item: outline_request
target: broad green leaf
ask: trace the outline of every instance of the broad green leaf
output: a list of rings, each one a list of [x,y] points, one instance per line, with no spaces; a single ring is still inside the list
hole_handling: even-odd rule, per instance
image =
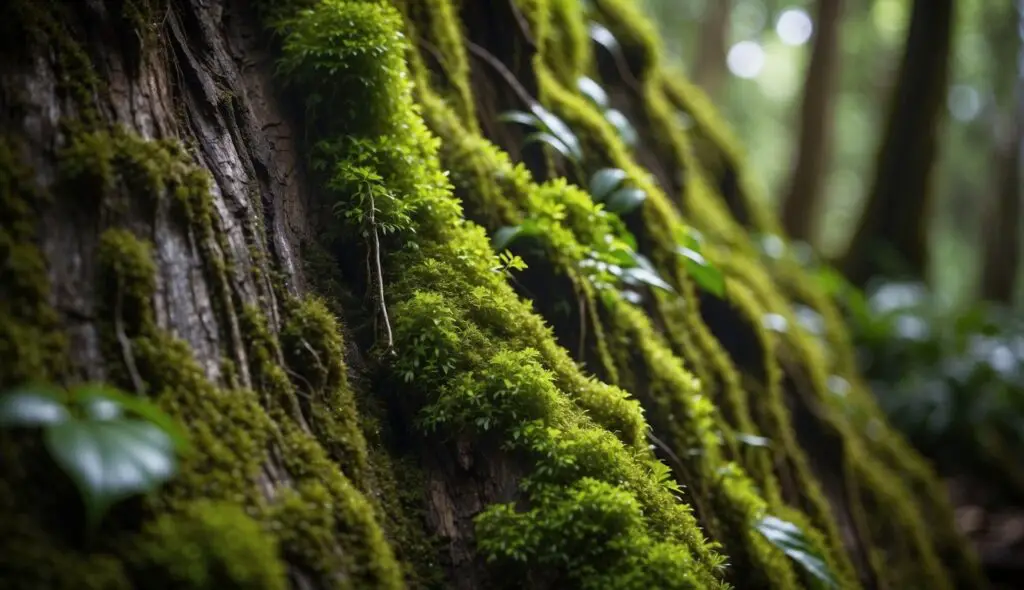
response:
[[[639,253],[633,252],[632,255],[635,265],[641,268],[643,268],[653,273],[657,272],[653,264],[647,257]]]
[[[608,28],[601,24],[596,22],[589,22],[589,34],[592,40],[600,45],[612,53],[616,55],[620,54],[621,50],[619,43],[612,32]]]
[[[505,226],[496,231],[492,238],[492,246],[495,251],[499,251],[503,250],[515,240],[519,235],[521,231],[521,226]]]
[[[589,187],[589,191],[594,201],[599,202],[604,201],[606,197],[619,187],[626,178],[626,172],[618,168],[605,168],[599,170],[592,175]]]
[[[73,394],[74,402],[85,406],[87,416],[97,420],[118,418],[121,414],[112,404],[152,423],[165,432],[172,440],[178,450],[187,450],[189,446],[187,435],[178,422],[163,411],[154,403],[142,397],[125,393],[113,388],[94,384],[90,384],[74,389]]]
[[[621,247],[610,249],[604,259],[610,263],[623,268],[630,268],[637,265],[635,255],[632,251]]]
[[[595,81],[588,77],[584,76],[577,79],[577,86],[580,92],[602,109],[606,109],[609,103],[609,99],[607,94],[601,86]]]
[[[744,433],[738,433],[735,435],[737,440],[744,444],[752,446],[763,447],[770,447],[770,439],[756,435]]]
[[[607,207],[610,212],[621,214],[629,213],[641,205],[645,200],[647,196],[645,192],[641,189],[633,187],[626,187],[616,191],[608,198]]]
[[[638,135],[635,129],[623,113],[615,109],[610,109],[604,112],[606,119],[616,130],[620,137],[627,146],[634,147],[638,140]]]
[[[677,249],[678,253],[684,257],[686,271],[696,283],[702,288],[721,298],[725,293],[725,280],[720,270],[707,261],[704,256],[692,248],[682,246]]]
[[[755,528],[773,544],[801,566],[824,585],[829,588],[837,588],[838,586],[827,564],[817,551],[811,544],[802,530],[792,523],[785,521],[773,516],[765,516],[754,524]]]
[[[544,143],[548,145],[570,160],[575,160],[572,150],[556,137],[546,132],[536,132],[528,135],[524,140],[523,147],[532,143]]]
[[[673,288],[656,273],[643,267],[626,268],[623,272],[623,277],[628,280],[646,284],[650,286],[673,292]]]
[[[532,127],[536,129],[542,129],[544,126],[540,120],[532,114],[519,111],[510,111],[501,114],[497,117],[498,121],[516,123]]]
[[[172,438],[158,426],[145,421],[128,419],[95,421],[71,420],[52,426],[45,431],[45,442],[52,457],[69,476],[82,494],[90,527],[94,528],[111,505],[129,496],[154,490],[174,475],[177,465]]]
[[[27,388],[0,395],[0,426],[22,426],[26,427],[43,426],[57,424],[67,421],[70,417],[70,413],[54,391],[44,388]]]
[[[571,157],[577,161],[583,160],[582,149],[579,140],[566,123],[565,123],[558,117],[544,108],[538,102],[531,107],[533,113],[541,122],[543,126],[543,130],[557,138],[568,149],[572,156]]]

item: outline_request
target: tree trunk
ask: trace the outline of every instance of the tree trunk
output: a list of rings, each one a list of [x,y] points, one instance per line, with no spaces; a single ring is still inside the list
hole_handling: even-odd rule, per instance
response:
[[[878,154],[873,183],[860,221],[841,264],[843,271],[854,284],[863,285],[875,275],[894,275],[913,280],[924,280],[927,266],[927,237],[930,220],[930,179],[937,152],[937,140],[945,108],[953,34],[955,2],[951,0],[914,0],[904,52],[890,104],[888,120]]]
[[[121,1],[17,0],[3,26],[0,167],[0,390],[25,384],[103,382],[155,403],[182,424],[193,444],[172,480],[158,490],[115,503],[96,531],[86,527],[80,498],[32,429],[0,429],[0,583],[6,588],[722,588],[811,588],[816,578],[761,532],[768,514],[795,525],[840,587],[982,587],[972,556],[954,530],[951,511],[934,476],[888,427],[852,368],[840,324],[828,327],[832,364],[817,341],[795,328],[789,293],[774,286],[775,269],[762,264],[675,124],[687,94],[661,65],[650,25],[629,1],[600,0],[588,14],[581,3],[311,0],[251,3],[240,0]],[[619,215],[596,207],[586,191],[565,182],[563,169],[579,184],[607,165],[620,168],[647,196],[640,209]],[[726,277],[724,300],[703,292],[676,251],[687,230],[678,211],[684,199],[708,242],[703,250]],[[549,112],[575,131],[583,158],[571,163],[500,120],[502,111],[534,108],[568,147],[574,143]],[[592,264],[627,265],[608,245],[634,242],[664,283],[629,285]],[[576,90],[583,74],[603,81],[613,107],[631,121],[640,138],[631,151],[606,115]],[[530,267],[495,255],[486,236],[512,223],[540,228],[510,246]],[[829,318],[836,313],[808,281],[804,299]],[[593,45],[585,32],[596,21],[618,40]],[[669,193],[683,177],[685,195]],[[838,403],[833,383],[847,383]]]
[[[723,80],[727,74],[726,57],[730,18],[732,10],[732,0],[721,0],[716,2],[712,2],[706,7],[707,15],[701,27],[702,31],[699,38],[693,76],[693,82],[702,87],[709,96],[718,97]]]
[[[841,43],[839,34],[844,0],[819,0],[816,27],[800,110],[800,134],[798,142],[796,162],[782,206],[782,221],[784,230],[791,239],[814,243],[820,214],[820,197],[829,166],[832,140],[834,105],[834,87],[839,75]]]
[[[1020,164],[1024,132],[1021,122],[1021,106],[1017,105],[1011,117],[1010,136],[997,152],[996,163],[997,177],[994,198],[987,221],[984,226],[985,238],[983,245],[983,257],[981,279],[981,295],[985,300],[1011,306],[1015,298],[1020,257],[1021,239],[1021,175]]]
[[[1006,115],[997,114],[993,132],[997,146],[993,160],[996,180],[988,216],[984,225],[980,287],[982,299],[1012,306],[1015,299],[1021,247],[1021,157],[1024,132],[1024,79],[1019,74],[1014,81],[1001,76],[994,83],[996,94],[1007,102]],[[993,34],[990,43],[993,59],[1000,62],[1024,55],[1024,47],[1020,42],[1019,27],[1024,24],[1024,13],[1019,5],[1005,10],[994,10],[991,15]],[[1007,48],[1015,48],[1016,52],[1007,51]]]

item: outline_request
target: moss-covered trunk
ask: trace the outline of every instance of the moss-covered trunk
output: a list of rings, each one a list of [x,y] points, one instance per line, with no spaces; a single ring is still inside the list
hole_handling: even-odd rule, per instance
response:
[[[750,192],[735,144],[700,94],[663,67],[650,25],[625,1],[525,0],[510,2],[295,0],[290,2],[97,0],[89,3],[17,0],[4,24],[0,218],[0,388],[32,382],[104,381],[153,400],[185,425],[195,445],[176,478],[157,492],[115,505],[99,534],[86,535],[76,493],[49,460],[36,432],[0,431],[0,581],[10,588],[491,588],[795,588],[815,586],[815,576],[756,529],[767,515],[793,523],[839,587],[979,587],[974,560],[954,531],[949,508],[930,470],[888,427],[859,379],[839,316],[786,252],[762,260],[743,225],[772,233],[775,223]],[[582,158],[573,164],[498,117],[513,108],[557,115],[575,132]],[[641,208],[620,215],[605,211],[582,188],[596,169],[614,167],[647,196]],[[704,234],[703,254],[725,275],[722,299],[706,291],[677,251],[693,227]],[[510,245],[530,266],[524,272],[495,255],[487,236],[516,223],[540,230]],[[621,283],[622,254],[635,248],[664,283],[659,289]],[[577,89],[582,75],[604,88],[609,103],[598,106]],[[818,317],[817,329],[796,321]]]

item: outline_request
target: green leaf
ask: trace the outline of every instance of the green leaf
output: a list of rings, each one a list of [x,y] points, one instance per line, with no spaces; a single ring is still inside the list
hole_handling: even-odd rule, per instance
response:
[[[589,22],[589,34],[590,38],[613,54],[618,55],[621,51],[620,45],[612,32],[607,28],[601,24],[596,22]]]
[[[113,388],[94,384],[88,384],[75,389],[72,393],[74,402],[83,406],[88,417],[95,420],[106,420],[120,418],[120,407],[153,424],[165,432],[171,439],[178,450],[187,450],[189,446],[187,435],[176,420],[168,415],[151,401],[135,395],[130,395]],[[111,403],[118,408],[111,407]]]
[[[602,109],[606,109],[609,103],[609,99],[607,94],[601,86],[595,81],[588,77],[584,76],[577,79],[577,86],[580,92]]]
[[[523,146],[535,143],[543,143],[548,145],[557,151],[566,158],[571,160],[575,160],[572,150],[556,137],[546,132],[537,132],[529,135],[524,139]]]
[[[737,433],[735,436],[738,441],[749,446],[764,447],[770,447],[770,439],[752,434],[742,433]]]
[[[565,123],[558,117],[544,108],[539,103],[535,103],[531,108],[534,115],[542,122],[544,131],[555,137],[569,150],[572,159],[578,161],[582,161],[582,149],[579,140],[566,123]]]
[[[538,129],[542,129],[544,126],[542,122],[536,117],[529,113],[518,111],[511,111],[500,114],[497,118],[498,121],[503,122],[517,123]]]
[[[620,186],[627,176],[626,172],[618,168],[605,168],[599,170],[593,174],[590,180],[589,191],[592,197],[595,202],[601,202],[613,191]]]
[[[656,273],[648,269],[640,267],[634,267],[623,270],[623,278],[629,282],[637,282],[646,284],[652,287],[663,289],[669,292],[673,292],[673,288]]]
[[[696,283],[702,288],[721,298],[725,293],[725,282],[724,277],[720,270],[707,261],[703,255],[691,248],[680,246],[676,251],[684,257],[686,271]]]
[[[70,419],[70,414],[56,393],[50,389],[33,387],[14,391],[0,396],[0,426],[8,427],[13,426],[32,427],[59,424]]]
[[[133,495],[154,490],[176,473],[177,465],[172,437],[157,426],[143,420],[71,420],[52,426],[45,431],[45,443],[53,458],[75,483],[83,497],[89,526],[95,528],[108,508],[116,502]]]
[[[641,205],[647,197],[646,193],[641,189],[633,187],[626,187],[616,191],[608,198],[607,209],[611,212],[619,214],[623,214],[631,212]]]
[[[635,129],[623,113],[615,109],[610,109],[604,112],[606,119],[616,130],[620,137],[627,146],[634,147],[637,143],[638,139],[638,135]]]
[[[772,516],[765,516],[755,523],[755,528],[773,544],[801,566],[810,574],[829,588],[838,588],[837,584],[825,561],[811,544],[802,530],[794,524]]]
[[[495,251],[503,250],[515,240],[519,235],[521,231],[521,226],[505,226],[496,231],[492,238],[492,246]]]

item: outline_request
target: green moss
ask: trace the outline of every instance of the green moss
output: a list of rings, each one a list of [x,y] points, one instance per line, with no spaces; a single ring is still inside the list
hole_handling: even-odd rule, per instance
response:
[[[36,245],[38,210],[47,201],[34,185],[32,170],[23,164],[18,145],[7,138],[0,138],[0,217],[4,220],[0,228],[0,354],[5,360],[0,367],[0,389],[4,390],[27,381],[54,377],[62,370],[65,339],[56,329],[58,318],[51,306],[45,259]]]
[[[365,487],[367,460],[366,442],[362,436],[353,394],[349,387],[343,359],[343,346],[339,324],[321,300],[309,299],[292,304],[280,336],[285,362],[295,376],[292,381],[294,386],[304,393],[310,408],[308,413],[311,426],[328,452],[358,487]]]
[[[181,513],[165,514],[147,524],[141,534],[130,560],[133,576],[148,588],[188,588],[192,589],[249,588],[256,590],[282,590],[287,587],[286,569],[278,558],[277,542],[257,521],[233,504],[199,501]]]
[[[443,177],[436,154],[438,143],[426,130],[413,103],[404,67],[392,68],[405,48],[396,35],[380,30],[391,21],[381,6],[328,0],[290,22],[293,39],[285,39],[287,71],[310,92],[333,96],[337,87],[356,73],[367,97],[378,97],[373,108],[363,108],[358,128],[346,121],[343,107],[335,122],[316,110],[311,113],[328,142],[334,133],[343,130],[357,137],[337,146],[331,155],[342,160],[330,168],[341,169],[363,137],[378,147],[380,135],[400,127],[405,132],[388,137],[390,153],[403,155],[403,165],[392,167],[387,153],[376,153],[377,175],[405,199],[416,241],[385,253],[385,270],[402,269],[386,281],[394,332],[394,370],[400,381],[415,384],[411,393],[421,397],[423,424],[434,430],[499,441],[508,451],[531,458],[534,485],[522,486],[527,495],[541,494],[543,478],[558,476],[568,483],[585,481],[588,473],[569,469],[575,452],[583,460],[588,444],[566,446],[558,441],[591,440],[601,432],[581,410],[574,392],[560,388],[567,383],[587,386],[567,358],[552,353],[554,343],[548,330],[511,291],[500,274],[491,271],[495,258],[482,231],[465,223]],[[716,587],[720,559],[704,541],[688,511],[676,502],[651,469],[642,467],[649,451],[626,445],[607,432],[598,452],[583,463],[592,477],[611,477],[595,494],[612,490],[645,509],[621,537],[614,537],[619,528],[595,514],[590,526],[613,533],[599,539],[642,546],[646,537],[658,538],[664,551],[674,555],[678,573],[667,587]],[[594,558],[596,547],[566,547],[575,563],[588,563],[596,577],[639,575],[642,562],[602,563]],[[374,47],[381,65],[373,72],[364,72],[360,47]],[[544,504],[533,516],[533,520],[557,522],[557,504]],[[503,525],[479,529],[477,543],[503,538]],[[548,563],[552,553],[518,563],[520,574]],[[555,183],[548,188],[552,194],[565,194],[566,186]],[[346,22],[347,28],[332,28],[333,22]],[[635,432],[632,420],[618,420]],[[337,199],[352,198],[339,190]]]

